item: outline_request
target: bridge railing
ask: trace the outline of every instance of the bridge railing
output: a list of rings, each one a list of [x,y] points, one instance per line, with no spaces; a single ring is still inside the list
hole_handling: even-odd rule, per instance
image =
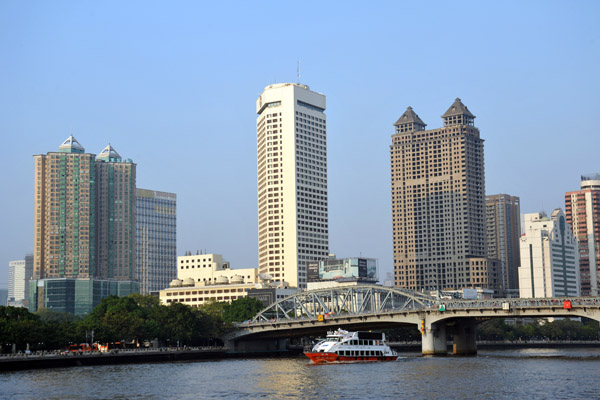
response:
[[[564,308],[566,301],[570,302],[570,307],[583,306],[600,307],[600,297],[579,297],[575,298],[567,297],[562,298],[522,298],[500,299],[464,300],[447,300],[449,301],[439,300],[437,303],[438,306],[444,305],[447,310],[454,309],[503,309],[507,304],[510,309],[517,308]]]

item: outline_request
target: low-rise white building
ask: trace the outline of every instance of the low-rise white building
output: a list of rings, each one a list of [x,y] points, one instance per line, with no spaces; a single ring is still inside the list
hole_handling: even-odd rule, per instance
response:
[[[334,288],[346,286],[372,285],[381,286],[374,281],[370,279],[357,277],[351,277],[349,278],[342,278],[326,280],[312,281],[307,282],[307,290],[313,290],[330,288]]]
[[[189,278],[185,280],[176,280],[171,283],[171,287],[161,290],[159,295],[162,304],[168,304],[178,302],[197,307],[206,303],[215,301],[218,302],[230,302],[247,296],[249,290],[255,288],[256,284],[252,283],[218,284],[205,285],[201,284],[195,285],[192,280]]]
[[[197,254],[177,257],[177,279],[172,280],[168,288],[159,291],[160,300],[164,304],[178,302],[197,307],[208,302],[229,302],[247,296],[249,290],[253,289],[260,285],[258,275],[257,268],[231,269],[229,263],[219,254]]]
[[[258,283],[258,268],[231,269],[229,262],[223,260],[222,254],[198,254],[192,255],[181,256],[177,258],[177,275],[178,279],[182,280],[190,278],[196,283],[203,283],[208,285],[217,283],[221,284],[225,284],[233,281],[247,283]]]
[[[549,218],[543,213],[524,214],[524,226],[525,232],[520,240],[521,265],[518,270],[520,298],[536,298],[571,296],[580,296],[579,254],[577,242],[573,235],[570,227],[566,221],[565,214],[559,209],[555,209]]]

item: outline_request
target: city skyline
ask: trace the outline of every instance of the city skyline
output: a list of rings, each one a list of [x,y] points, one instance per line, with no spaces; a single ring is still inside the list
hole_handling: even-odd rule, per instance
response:
[[[564,193],[579,189],[579,176],[600,171],[594,152],[600,143],[597,131],[600,121],[600,86],[595,72],[599,64],[600,29],[595,22],[600,6],[597,2],[581,2],[569,8],[558,2],[506,3],[498,4],[463,3],[458,7],[440,2],[434,7],[413,4],[337,7],[333,4],[315,5],[314,24],[324,29],[314,31],[302,29],[306,20],[286,5],[275,5],[274,15],[290,15],[289,19],[275,19],[271,28],[280,34],[266,36],[276,50],[257,58],[264,33],[251,22],[261,15],[251,5],[241,4],[235,11],[192,4],[176,7],[136,4],[63,7],[41,3],[28,7],[15,3],[0,4],[0,43],[9,62],[1,82],[0,104],[4,110],[0,128],[4,138],[18,138],[3,159],[1,182],[11,196],[4,196],[2,224],[0,262],[0,288],[8,284],[8,262],[33,251],[33,155],[47,151],[72,133],[93,152],[105,147],[107,138],[138,164],[138,186],[178,194],[178,255],[199,249],[226,255],[233,268],[258,267],[255,112],[254,102],[266,84],[297,81],[297,65],[300,58],[300,81],[327,96],[329,236],[329,250],[341,257],[364,256],[379,258],[382,276],[392,270],[392,233],[388,154],[393,122],[410,105],[424,121],[434,121],[455,97],[461,97],[476,116],[485,140],[486,194],[508,193],[520,197],[522,214],[564,207]],[[460,63],[449,56],[448,36],[467,43]],[[411,17],[400,25],[395,18],[400,13]],[[421,29],[424,22],[432,28],[426,32]]]

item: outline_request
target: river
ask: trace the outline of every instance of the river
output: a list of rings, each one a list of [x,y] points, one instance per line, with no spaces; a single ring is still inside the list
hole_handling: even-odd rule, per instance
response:
[[[82,367],[0,373],[0,399],[282,399],[476,399],[600,399],[600,348],[581,349],[540,349],[482,350],[476,357],[422,357],[416,353],[405,353],[395,362],[313,365],[305,357],[246,359]]]

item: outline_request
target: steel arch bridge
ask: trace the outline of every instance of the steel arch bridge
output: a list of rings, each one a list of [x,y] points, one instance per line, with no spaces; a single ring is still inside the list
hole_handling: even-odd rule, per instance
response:
[[[363,285],[359,286],[346,286],[313,290],[298,293],[278,301],[258,313],[251,322],[253,324],[258,323],[289,322],[307,320],[315,320],[341,316],[351,316],[389,312],[415,311],[428,308],[435,304],[437,299],[431,296],[409,290],[372,285]]]

